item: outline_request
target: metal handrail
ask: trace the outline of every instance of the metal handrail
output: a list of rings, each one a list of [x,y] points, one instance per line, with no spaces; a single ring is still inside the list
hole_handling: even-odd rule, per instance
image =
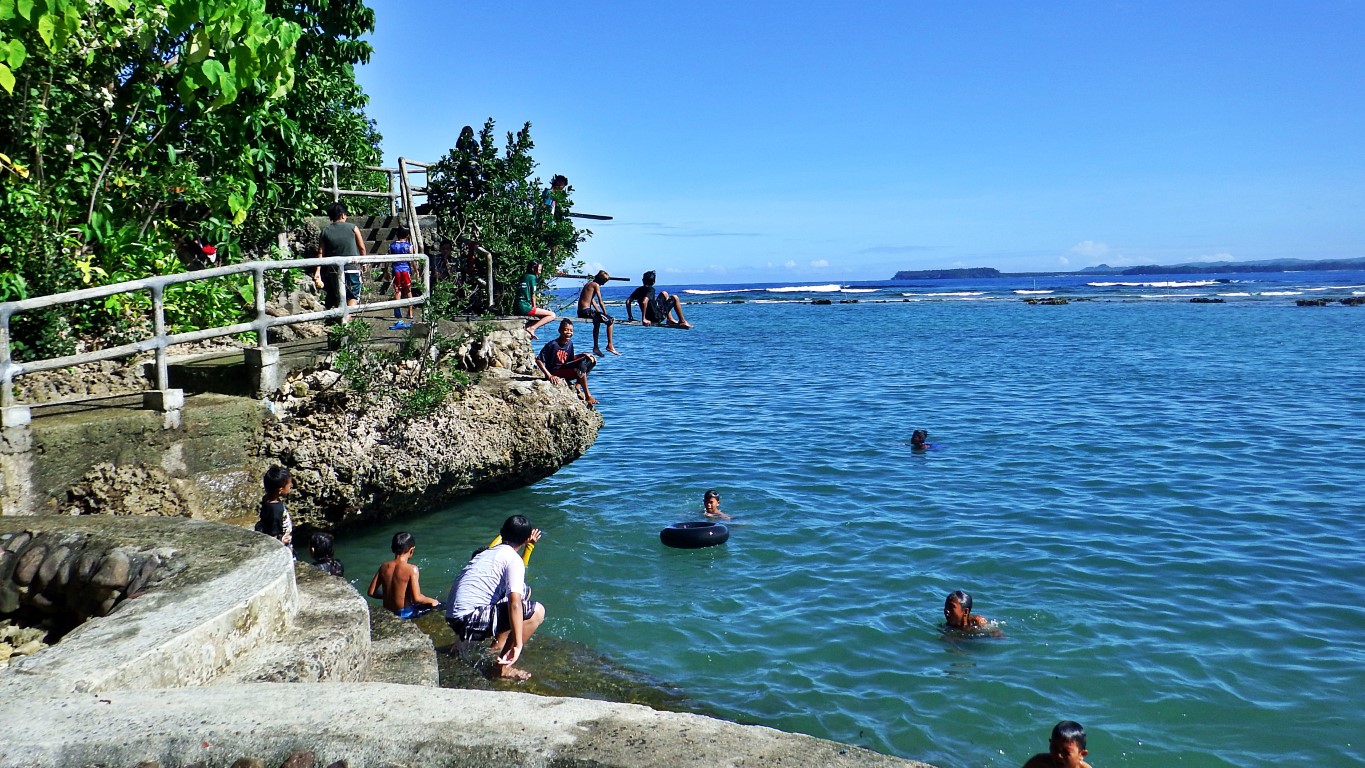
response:
[[[155,351],[156,389],[168,390],[167,348],[174,345],[249,332],[256,332],[258,348],[268,348],[268,328],[339,317],[344,321],[353,312],[423,305],[430,294],[431,276],[427,257],[422,254],[394,254],[390,255],[347,256],[302,259],[254,261],[191,272],[153,277],[15,301],[0,302],[0,406],[7,408],[15,405],[12,385],[15,378],[22,375],[123,357],[142,352]],[[154,334],[138,341],[105,349],[33,361],[15,362],[12,357],[10,320],[17,313],[140,291],[151,291]],[[360,304],[353,307],[344,305],[332,309],[274,318],[267,314],[264,275],[266,271],[305,268],[330,265],[339,267],[333,275],[335,295],[345,297],[344,266],[351,263],[391,263],[401,261],[419,262],[423,267],[423,294],[417,297]],[[253,274],[255,320],[226,326],[171,334],[166,333],[164,295],[165,287],[245,273]]]
[[[344,195],[388,198],[390,203],[390,216],[398,216],[398,203],[402,200],[408,216],[410,229],[415,221],[411,204],[411,194],[426,195],[426,187],[412,187],[407,179],[408,172],[425,174],[434,163],[424,163],[400,158],[398,168],[378,166],[351,166],[334,160],[329,162],[332,183],[330,187],[317,187],[318,191],[331,194],[335,203]],[[388,191],[383,192],[343,189],[339,187],[339,169],[343,167],[354,167],[364,171],[382,172],[386,174]],[[399,179],[399,189],[395,191],[395,175]],[[408,170],[405,166],[410,166],[413,170]]]

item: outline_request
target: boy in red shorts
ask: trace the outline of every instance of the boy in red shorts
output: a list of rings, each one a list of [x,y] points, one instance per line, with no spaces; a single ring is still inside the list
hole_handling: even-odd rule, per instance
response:
[[[395,300],[412,298],[412,263],[407,261],[391,262],[391,273]],[[389,245],[389,254],[412,254],[410,231],[406,228],[400,228],[395,231],[395,241]],[[393,330],[410,328],[414,309],[410,306],[406,308],[406,320],[401,308],[393,308],[394,316],[398,321],[389,328]]]

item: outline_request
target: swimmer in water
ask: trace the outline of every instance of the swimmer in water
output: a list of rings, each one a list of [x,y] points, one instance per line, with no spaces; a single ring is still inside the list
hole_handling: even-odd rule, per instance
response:
[[[720,496],[718,492],[714,490],[707,490],[704,495],[703,500],[703,515],[709,518],[728,520],[733,519],[728,514],[724,513],[720,510]]]
[[[1023,768],[1092,768],[1084,759],[1087,755],[1085,730],[1082,725],[1074,721],[1065,720],[1058,723],[1054,728],[1051,735],[1048,752],[1036,754],[1025,763]]]
[[[974,632],[991,628],[991,621],[983,616],[971,614],[972,596],[961,590],[957,590],[947,596],[944,608],[945,625],[949,629],[965,632]]]
[[[912,434],[910,443],[912,450],[921,451],[929,449],[932,445],[927,443],[927,431],[922,429],[917,429]]]

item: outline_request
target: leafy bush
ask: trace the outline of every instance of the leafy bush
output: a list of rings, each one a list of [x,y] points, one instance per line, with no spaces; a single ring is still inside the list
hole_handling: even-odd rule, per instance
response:
[[[220,264],[265,253],[276,234],[313,214],[325,198],[318,190],[330,160],[359,166],[377,161],[379,134],[364,113],[367,98],[354,81],[353,65],[368,60],[370,45],[359,38],[374,28],[374,13],[359,0],[168,0],[154,4],[123,0],[0,0],[0,211],[0,297],[36,296],[186,270],[180,252],[197,236],[217,245]],[[146,323],[146,296],[116,298],[93,308],[64,308],[16,316],[12,331],[20,358],[66,354],[76,347],[134,334]],[[248,277],[168,290],[171,327],[181,331],[240,320],[250,298]]]
[[[446,237],[476,241],[494,254],[495,312],[511,315],[515,301],[513,287],[519,283],[532,261],[541,261],[546,277],[582,266],[577,259],[578,247],[592,232],[576,228],[566,215],[572,207],[571,187],[559,192],[548,191],[534,175],[536,165],[530,153],[534,147],[528,122],[517,133],[507,133],[505,147],[499,150],[494,132],[495,123],[490,117],[476,137],[472,127],[465,126],[454,148],[428,171],[428,202],[437,218],[439,232]],[[556,198],[555,215],[550,217],[545,195]]]

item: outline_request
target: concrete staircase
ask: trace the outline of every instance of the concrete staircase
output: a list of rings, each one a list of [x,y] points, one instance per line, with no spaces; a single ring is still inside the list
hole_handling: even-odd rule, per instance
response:
[[[366,245],[366,254],[377,255],[389,254],[389,245],[396,239],[395,233],[398,228],[407,226],[406,217],[398,214],[398,216],[360,216],[348,217],[348,222],[356,224],[360,229]],[[424,233],[431,233],[435,231],[436,220],[434,216],[419,216],[419,222]],[[311,218],[312,223],[321,229],[331,222],[326,216]],[[427,242],[428,253],[434,253],[436,249],[433,243]]]

